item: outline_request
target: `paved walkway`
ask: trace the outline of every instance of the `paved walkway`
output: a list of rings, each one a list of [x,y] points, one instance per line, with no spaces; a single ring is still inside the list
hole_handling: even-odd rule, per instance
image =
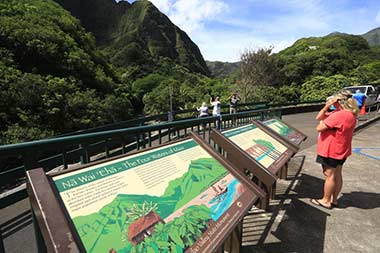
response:
[[[347,161],[343,169],[344,184],[341,196],[338,201],[341,207],[330,210],[310,204],[310,198],[318,198],[322,196],[323,178],[321,167],[315,161],[316,146],[314,145],[299,152],[290,162],[290,175],[288,180],[279,180],[276,200],[272,201],[269,213],[255,208],[245,219],[243,237],[243,253],[260,252],[305,252],[344,253],[367,252],[376,253],[380,252],[380,125],[380,120],[370,126],[354,136],[353,145],[354,153]]]

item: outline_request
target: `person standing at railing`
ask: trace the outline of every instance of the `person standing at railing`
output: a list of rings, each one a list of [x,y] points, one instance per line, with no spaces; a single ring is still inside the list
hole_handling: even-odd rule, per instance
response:
[[[342,188],[343,181],[342,174],[342,167],[347,158],[351,155],[353,133],[355,128],[357,116],[359,109],[357,105],[356,100],[352,98],[352,94],[348,91],[343,90],[327,101],[325,106],[321,110],[315,118],[320,121],[316,129],[319,133],[317,145],[317,155],[316,162],[321,164],[323,169],[323,173],[325,176],[324,191],[322,199],[311,199],[311,202],[316,205],[329,209],[338,205],[337,200],[339,194]],[[332,104],[337,109],[332,112],[327,112]]]
[[[202,107],[197,108],[197,109],[199,113],[199,117],[205,117],[209,116],[209,109],[206,103],[207,102],[203,102],[201,106]],[[202,121],[201,126],[201,130],[203,130],[205,126],[205,125]]]
[[[213,101],[212,96],[210,99],[210,103],[213,107],[213,110],[212,115],[215,116],[219,117],[219,118],[216,123],[216,127],[219,129],[221,129],[221,106],[220,97],[218,96],[217,95]]]
[[[241,99],[240,98],[237,94],[236,92],[230,95],[232,96],[229,97],[230,113],[231,114],[233,114],[237,112],[237,107],[238,103]]]
[[[237,106],[239,101],[240,101],[240,97],[238,96],[236,92],[235,92],[229,97],[230,113],[231,114],[236,114],[237,110]],[[232,119],[232,124],[235,125],[236,125],[236,120],[235,115]]]
[[[200,113],[199,116],[200,117],[207,117],[209,114],[209,109],[206,103],[207,102],[203,102],[201,106],[202,107],[197,108],[198,112]]]

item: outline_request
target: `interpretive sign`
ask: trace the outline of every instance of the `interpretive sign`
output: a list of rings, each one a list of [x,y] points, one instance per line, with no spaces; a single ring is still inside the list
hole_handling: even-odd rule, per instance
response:
[[[275,135],[272,135],[264,130],[262,127],[255,122],[248,125],[236,128],[226,131],[222,132],[223,136],[224,136],[242,150],[247,153],[257,162],[270,172],[275,175],[281,168],[290,158],[294,153],[284,141],[279,138]]]
[[[292,143],[298,146],[307,138],[307,136],[297,129],[293,127],[281,120],[276,118],[272,119],[271,119],[261,122],[265,125],[283,137],[288,140]]]
[[[217,249],[257,199],[266,195],[263,191],[237,172],[233,167],[198,138],[193,138],[130,155],[91,164],[78,169],[49,176],[50,185],[58,198],[57,202],[63,207],[63,211],[80,252],[98,253],[103,252],[122,253],[133,252],[180,252],[191,253],[200,252],[209,253]],[[36,200],[39,196],[38,191],[33,185],[36,180],[32,173],[28,173],[29,194],[39,203],[49,204],[49,199]],[[37,212],[35,213],[40,224],[47,221],[43,216],[39,217]],[[42,209],[41,206],[33,206],[34,210]]]

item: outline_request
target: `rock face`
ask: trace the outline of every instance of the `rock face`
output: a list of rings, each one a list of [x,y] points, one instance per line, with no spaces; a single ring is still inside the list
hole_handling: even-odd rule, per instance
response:
[[[380,27],[378,27],[362,35],[368,42],[368,44],[372,46],[376,45],[380,45]]]
[[[209,71],[198,47],[188,36],[185,32],[171,22],[169,18],[158,10],[153,4],[146,0],[136,1],[131,4],[127,2],[123,1],[117,3],[113,0],[55,0],[79,19],[87,30],[93,33],[97,40],[97,43],[110,58],[113,64],[122,67],[138,64],[150,64],[164,58],[186,67],[192,71],[204,74],[209,76]]]

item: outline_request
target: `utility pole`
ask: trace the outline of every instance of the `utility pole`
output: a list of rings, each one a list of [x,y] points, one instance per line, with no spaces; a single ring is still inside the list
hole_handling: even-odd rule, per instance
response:
[[[169,85],[169,109],[170,111],[168,113],[168,121],[173,121],[173,100],[172,102],[173,94],[173,86],[171,82]]]

